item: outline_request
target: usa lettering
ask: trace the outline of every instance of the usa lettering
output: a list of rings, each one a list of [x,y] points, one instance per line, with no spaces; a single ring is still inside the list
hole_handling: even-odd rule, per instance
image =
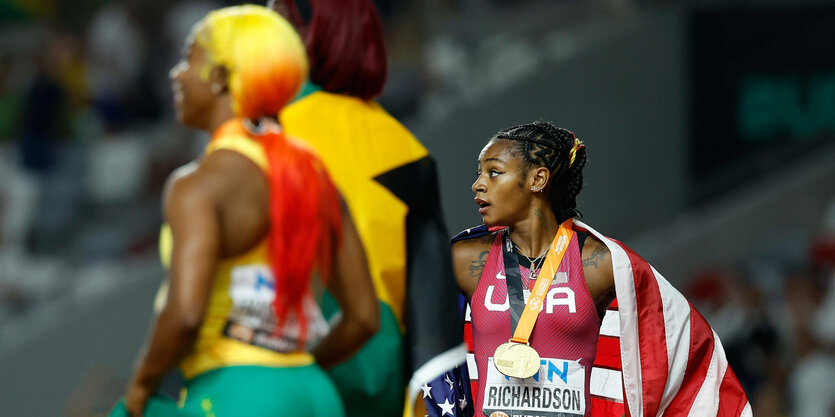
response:
[[[576,313],[576,308],[575,293],[571,288],[565,287],[558,287],[550,289],[546,296],[545,311],[546,314],[553,314],[555,307],[560,306],[567,306],[569,313]],[[506,295],[503,300],[494,301],[493,296],[495,286],[491,285],[486,289],[484,304],[487,310],[495,312],[506,312],[509,308],[509,302]]]

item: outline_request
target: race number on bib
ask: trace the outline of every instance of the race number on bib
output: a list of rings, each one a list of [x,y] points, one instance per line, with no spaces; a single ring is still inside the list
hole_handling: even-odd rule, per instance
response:
[[[585,369],[578,361],[545,358],[541,358],[539,372],[532,377],[524,379],[513,378],[502,375],[496,368],[492,357],[488,359],[487,374],[482,405],[484,415],[539,417],[571,417],[584,415],[586,411],[585,394]]]
[[[229,290],[232,305],[223,334],[228,337],[257,346],[280,352],[290,352],[299,350],[300,323],[297,317],[290,315],[280,329],[276,329],[276,319],[271,306],[275,297],[275,282],[272,270],[268,265],[255,264],[239,266],[232,269]],[[329,329],[313,297],[308,296],[302,302],[307,321],[307,329],[305,343],[309,349],[320,341],[327,333]]]

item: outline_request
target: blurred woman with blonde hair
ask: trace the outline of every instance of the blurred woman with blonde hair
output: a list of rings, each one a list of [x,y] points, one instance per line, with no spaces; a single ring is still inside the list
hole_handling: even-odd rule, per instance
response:
[[[304,84],[308,72],[304,47],[291,25],[276,13],[264,7],[249,5],[215,10],[195,25],[186,43],[185,57],[170,71],[178,119],[187,126],[212,132],[212,138],[201,160],[175,171],[166,187],[164,208],[173,244],[171,254],[170,289],[147,346],[139,358],[124,401],[111,415],[161,415],[268,416],[288,414],[303,416],[339,416],[345,414],[338,394],[323,370],[354,354],[379,326],[379,313],[362,247],[347,210],[320,160],[311,150],[285,135],[275,117]],[[164,375],[177,365],[187,381],[178,404],[155,394]],[[326,285],[340,306],[343,316],[332,329],[325,321],[315,299]]]

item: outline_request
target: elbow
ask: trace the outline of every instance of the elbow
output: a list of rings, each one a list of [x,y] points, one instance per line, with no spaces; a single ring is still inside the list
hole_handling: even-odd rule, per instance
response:
[[[198,315],[190,315],[183,318],[180,323],[181,332],[190,337],[196,336],[200,329],[202,325],[202,316]]]
[[[168,305],[159,318],[168,322],[181,337],[190,339],[196,337],[202,325],[203,320],[203,316],[202,312],[192,311],[186,308],[177,308],[177,306]]]
[[[380,330],[380,314],[379,303],[375,301],[373,304],[373,308],[370,308],[365,312],[357,317],[355,321],[358,334],[363,341],[366,341],[375,335]]]

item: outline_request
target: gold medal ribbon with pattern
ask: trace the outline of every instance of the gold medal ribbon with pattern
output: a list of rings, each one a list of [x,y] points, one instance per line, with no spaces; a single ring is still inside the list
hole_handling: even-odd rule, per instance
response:
[[[514,333],[510,341],[499,346],[494,353],[494,364],[501,373],[507,376],[519,378],[527,378],[533,376],[539,370],[540,358],[537,352],[528,344],[531,333],[540,312],[547,293],[559,266],[561,263],[574,232],[571,227],[572,219],[570,218],[561,224],[551,246],[531,295],[527,301]]]

